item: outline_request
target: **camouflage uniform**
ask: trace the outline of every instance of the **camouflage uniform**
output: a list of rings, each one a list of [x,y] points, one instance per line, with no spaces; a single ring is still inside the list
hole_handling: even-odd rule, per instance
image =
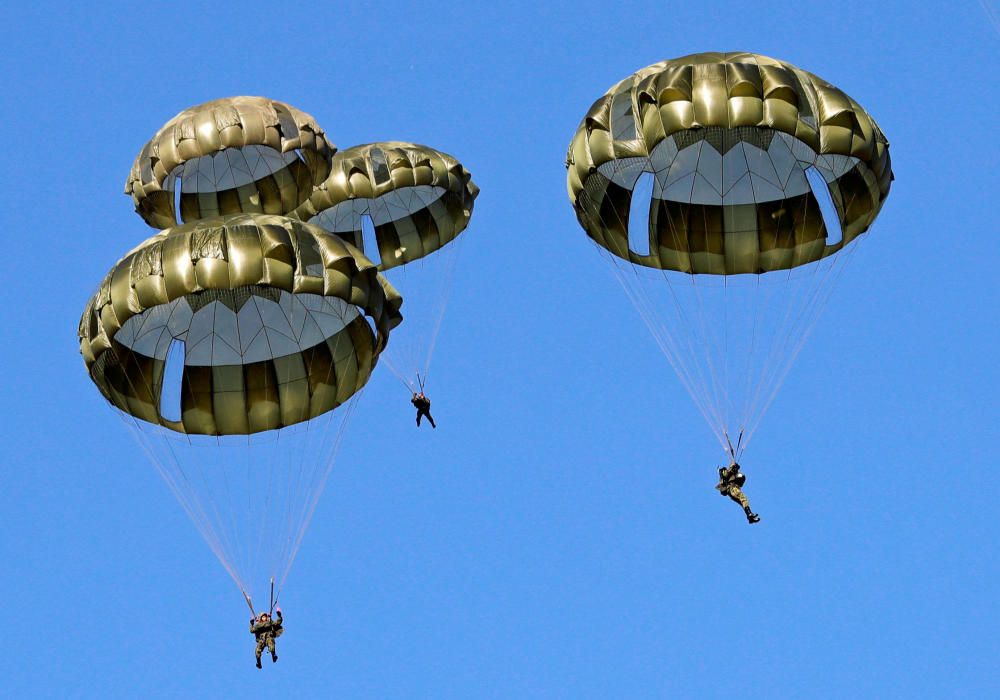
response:
[[[264,620],[263,615],[255,620],[251,621],[250,632],[255,635],[256,641],[256,646],[255,651],[257,668],[261,668],[261,656],[265,646],[271,654],[273,663],[277,661],[275,639],[283,633],[283,620],[281,612],[279,611],[276,618]]]
[[[437,427],[429,411],[431,403],[429,399],[421,393],[422,394],[415,394],[411,400],[411,402],[417,409],[416,422],[417,426],[420,426],[422,416],[426,416],[433,429]]]
[[[719,468],[720,481],[715,488],[720,491],[721,495],[726,496],[741,505],[747,517],[749,523],[759,522],[759,517],[751,511],[748,498],[743,492],[741,488],[745,483],[746,477],[740,470],[740,466],[734,462],[729,467]]]

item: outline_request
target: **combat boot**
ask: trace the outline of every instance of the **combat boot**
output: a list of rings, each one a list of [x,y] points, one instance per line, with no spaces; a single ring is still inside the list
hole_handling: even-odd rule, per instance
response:
[[[754,513],[747,507],[745,511],[747,518],[749,524],[753,524],[760,521],[760,517]]]
[[[256,660],[256,667],[259,669],[263,668],[262,667],[261,661],[259,657]]]

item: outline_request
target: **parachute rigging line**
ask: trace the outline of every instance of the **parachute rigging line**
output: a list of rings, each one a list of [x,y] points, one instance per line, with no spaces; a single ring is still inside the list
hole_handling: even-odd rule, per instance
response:
[[[409,320],[412,325],[416,320],[424,323],[407,326],[394,337],[394,344],[388,346],[379,359],[412,392],[416,385],[423,390],[452,293],[453,283],[465,236],[459,235],[434,254],[388,270],[383,274],[404,293],[416,287],[420,297],[425,297],[427,316]],[[413,385],[413,374],[423,377],[423,383]],[[406,281],[412,277],[413,283]]]
[[[989,0],[979,0],[982,7],[987,14],[989,19],[997,33],[1000,34],[1000,14],[994,7],[990,5]]]
[[[236,490],[231,486],[229,470],[222,468],[217,471],[225,486],[224,493],[214,493],[212,489],[197,488],[196,482],[207,485],[211,480],[205,470],[210,466],[199,460],[182,460],[175,452],[173,442],[187,442],[187,447],[197,448],[190,434],[169,432],[161,426],[150,424],[144,429],[137,418],[122,411],[116,411],[157,470],[216,557],[236,584],[252,609],[249,586],[242,573],[253,574],[263,549],[264,530],[258,527],[256,548],[246,541],[242,547],[234,497]],[[332,411],[304,423],[275,431],[274,442],[280,440],[284,431],[305,433],[307,438],[291,444],[299,447],[298,454],[282,460],[282,464],[290,467],[284,490],[286,507],[285,544],[274,563],[279,579],[278,595],[289,573],[330,472],[349,418],[362,391],[358,391],[346,402],[341,411]],[[266,500],[263,504],[247,501],[245,521],[252,523],[269,513],[278,461],[272,456],[267,472]],[[330,445],[319,460],[320,468],[313,468],[304,476],[305,455],[315,443],[317,430],[320,434],[320,444]],[[250,455],[253,445],[253,436],[248,435],[245,446],[249,487],[254,469]],[[133,392],[138,393],[136,381],[152,387],[152,382],[140,368],[140,376],[134,380],[126,375]],[[335,440],[326,440],[336,419],[342,416]],[[220,446],[224,445],[222,436],[215,436],[214,441]],[[198,473],[190,476],[183,463]],[[230,506],[220,509],[220,498]],[[162,446],[157,450],[153,444],[154,439]],[[322,429],[312,424],[324,422]],[[302,503],[297,509],[292,502]],[[221,514],[228,510],[228,519]]]

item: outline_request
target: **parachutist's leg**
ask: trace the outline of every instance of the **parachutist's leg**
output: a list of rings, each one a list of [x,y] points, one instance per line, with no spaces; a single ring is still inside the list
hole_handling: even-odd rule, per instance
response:
[[[426,415],[428,419],[428,420],[432,426],[432,428],[436,428],[436,425],[434,420],[429,412]]]
[[[759,516],[751,511],[748,498],[739,487],[734,485],[729,487],[729,497],[736,502],[741,505],[750,524],[756,523],[760,520]]]
[[[747,497],[738,486],[733,485],[729,487],[728,494],[731,499],[743,507],[745,511],[749,509],[749,502]]]
[[[416,417],[416,425],[419,427],[421,423],[422,413],[423,412],[418,411]]]
[[[269,638],[266,644],[268,649],[271,654],[273,663],[277,661],[275,642],[273,638]]]
[[[265,643],[263,639],[258,641],[256,647],[255,651],[256,659],[256,664],[257,668],[262,668],[261,661],[261,656]]]

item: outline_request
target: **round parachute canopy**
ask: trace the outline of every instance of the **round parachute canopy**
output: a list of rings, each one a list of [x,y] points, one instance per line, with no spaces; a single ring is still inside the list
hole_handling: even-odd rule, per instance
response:
[[[142,149],[135,161],[125,186],[125,193],[132,197],[137,211],[150,226],[161,229],[214,216],[239,213],[286,214],[305,201],[329,173],[330,160],[336,149],[312,117],[284,103],[262,97],[240,96],[215,100],[185,110],[166,123]]]
[[[360,252],[319,228],[278,215],[238,214],[208,219],[162,231],[130,252],[114,266],[86,307],[79,326],[80,347],[92,380],[112,405],[137,418],[183,433],[215,435],[249,434],[281,428],[314,418],[342,404],[365,384],[392,330],[400,321],[401,298]]]
[[[749,52],[695,54],[654,64],[619,82],[593,104],[572,138],[567,159],[569,195],[580,224],[596,244],[729,458],[738,461],[776,396],[857,245],[850,245],[872,225],[889,193],[893,177],[886,138],[869,114],[853,99],[825,81],[786,62]]]
[[[407,297],[407,321],[383,356],[384,364],[412,391],[422,390],[429,372],[437,338],[449,298],[464,231],[468,225],[479,190],[462,164],[456,158],[426,146],[402,142],[380,142],[356,146],[335,154],[329,177],[304,204],[291,214],[345,239],[363,250]]]
[[[471,175],[455,157],[421,145],[402,142],[379,142],[353,147],[337,153],[333,158],[330,175],[313,193],[310,198],[289,215],[320,226],[363,249],[384,271],[423,258],[453,241],[468,225],[479,188],[471,181]],[[373,226],[375,241],[365,246],[362,224],[367,217]]]
[[[856,101],[829,83],[786,62],[751,53],[712,53],[694,54],[648,66],[615,85],[591,107],[572,139],[567,158],[569,195],[581,225],[593,240],[616,256],[641,266],[698,274],[762,273],[799,267],[834,254],[868,229],[888,195],[892,174],[887,141],[876,123]],[[648,216],[648,235],[629,235],[629,217],[636,183],[645,172],[654,178]],[[817,198],[831,199],[836,212],[825,221]]]

